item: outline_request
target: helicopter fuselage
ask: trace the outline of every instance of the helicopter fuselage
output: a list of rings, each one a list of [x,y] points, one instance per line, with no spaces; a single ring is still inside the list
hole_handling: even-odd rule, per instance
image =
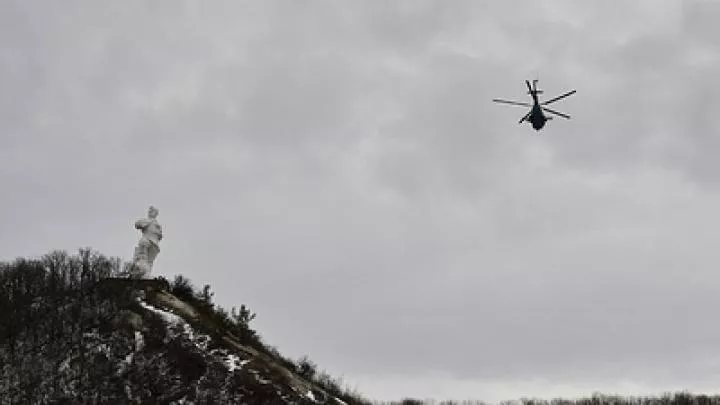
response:
[[[543,128],[545,124],[548,119],[543,113],[538,101],[536,94],[532,94],[534,103],[528,120],[536,131],[538,131]]]

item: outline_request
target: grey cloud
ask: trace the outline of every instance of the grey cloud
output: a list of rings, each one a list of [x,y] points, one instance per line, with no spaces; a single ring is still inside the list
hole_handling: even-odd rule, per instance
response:
[[[673,2],[582,3],[487,2],[299,3],[277,1],[258,3],[128,3],[123,6],[84,2],[37,6],[15,1],[2,16],[0,173],[2,183],[0,253],[5,258],[90,245],[108,254],[128,256],[137,237],[130,222],[150,204],[157,205],[167,235],[156,267],[162,275],[185,274],[200,284],[211,283],[222,306],[247,304],[258,313],[257,326],[267,341],[292,357],[307,354],[330,372],[352,376],[445,371],[460,379],[513,381],[525,377],[605,382],[618,376],[684,382],[702,357],[713,357],[718,330],[709,320],[713,315],[716,211],[715,176],[711,29],[701,19],[709,12],[686,8],[684,27]],[[517,122],[524,110],[491,104],[490,98],[526,98],[523,80],[538,74],[547,97],[576,87],[578,94],[557,104],[574,119],[552,121],[540,136]],[[689,65],[690,52],[703,63]],[[707,363],[697,376],[713,372]],[[658,371],[664,365],[683,372]]]

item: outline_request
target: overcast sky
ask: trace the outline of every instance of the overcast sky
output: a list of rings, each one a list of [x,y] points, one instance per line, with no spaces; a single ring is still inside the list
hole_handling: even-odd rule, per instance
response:
[[[720,196],[718,62],[720,2],[711,0],[395,1],[44,1],[4,0],[0,18],[0,260],[86,246],[129,260],[140,234],[131,226],[154,203],[165,232],[154,273],[171,278],[178,274],[214,288],[216,301],[227,308],[245,303],[258,314],[254,324],[266,341],[294,359],[306,354],[323,368],[375,400],[413,397],[500,399],[587,395],[595,391],[636,395],[676,389],[709,390],[720,377],[720,284],[718,239]],[[537,78],[546,99],[576,88],[578,93],[552,106],[574,118],[551,120],[541,132],[517,123],[526,109],[492,103],[494,97],[528,101],[524,80]]]

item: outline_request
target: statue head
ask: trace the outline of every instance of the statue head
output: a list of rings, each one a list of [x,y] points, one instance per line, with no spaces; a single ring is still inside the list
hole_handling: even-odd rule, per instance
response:
[[[155,207],[154,206],[150,206],[148,210],[148,216],[150,219],[154,219],[158,216],[159,212],[159,210]]]

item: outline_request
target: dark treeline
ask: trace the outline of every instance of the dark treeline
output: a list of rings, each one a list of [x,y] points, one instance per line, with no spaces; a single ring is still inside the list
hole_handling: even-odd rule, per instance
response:
[[[78,255],[70,256],[62,252],[54,252],[36,260],[19,259],[12,263],[0,263],[0,373],[0,391],[8,394],[0,397],[0,404],[46,403],[52,399],[93,398],[101,391],[110,397],[96,399],[100,401],[114,398],[112,391],[123,390],[122,380],[109,378],[97,382],[97,375],[113,375],[97,357],[85,352],[98,337],[97,332],[109,329],[111,316],[118,310],[116,301],[100,295],[92,288],[100,279],[111,276],[119,271],[119,262],[82,249]],[[116,335],[114,344],[130,348],[133,344],[126,336]],[[99,390],[99,385],[111,385]]]
[[[661,396],[645,397],[625,397],[613,395],[605,395],[597,393],[587,398],[575,399],[554,399],[550,400],[534,399],[525,399],[503,401],[498,405],[720,405],[720,396],[716,395],[712,396],[704,395],[694,395],[687,392],[679,392],[677,393],[667,393]],[[373,405],[491,405],[481,400],[424,400],[412,398],[406,398],[396,401],[373,401]]]

